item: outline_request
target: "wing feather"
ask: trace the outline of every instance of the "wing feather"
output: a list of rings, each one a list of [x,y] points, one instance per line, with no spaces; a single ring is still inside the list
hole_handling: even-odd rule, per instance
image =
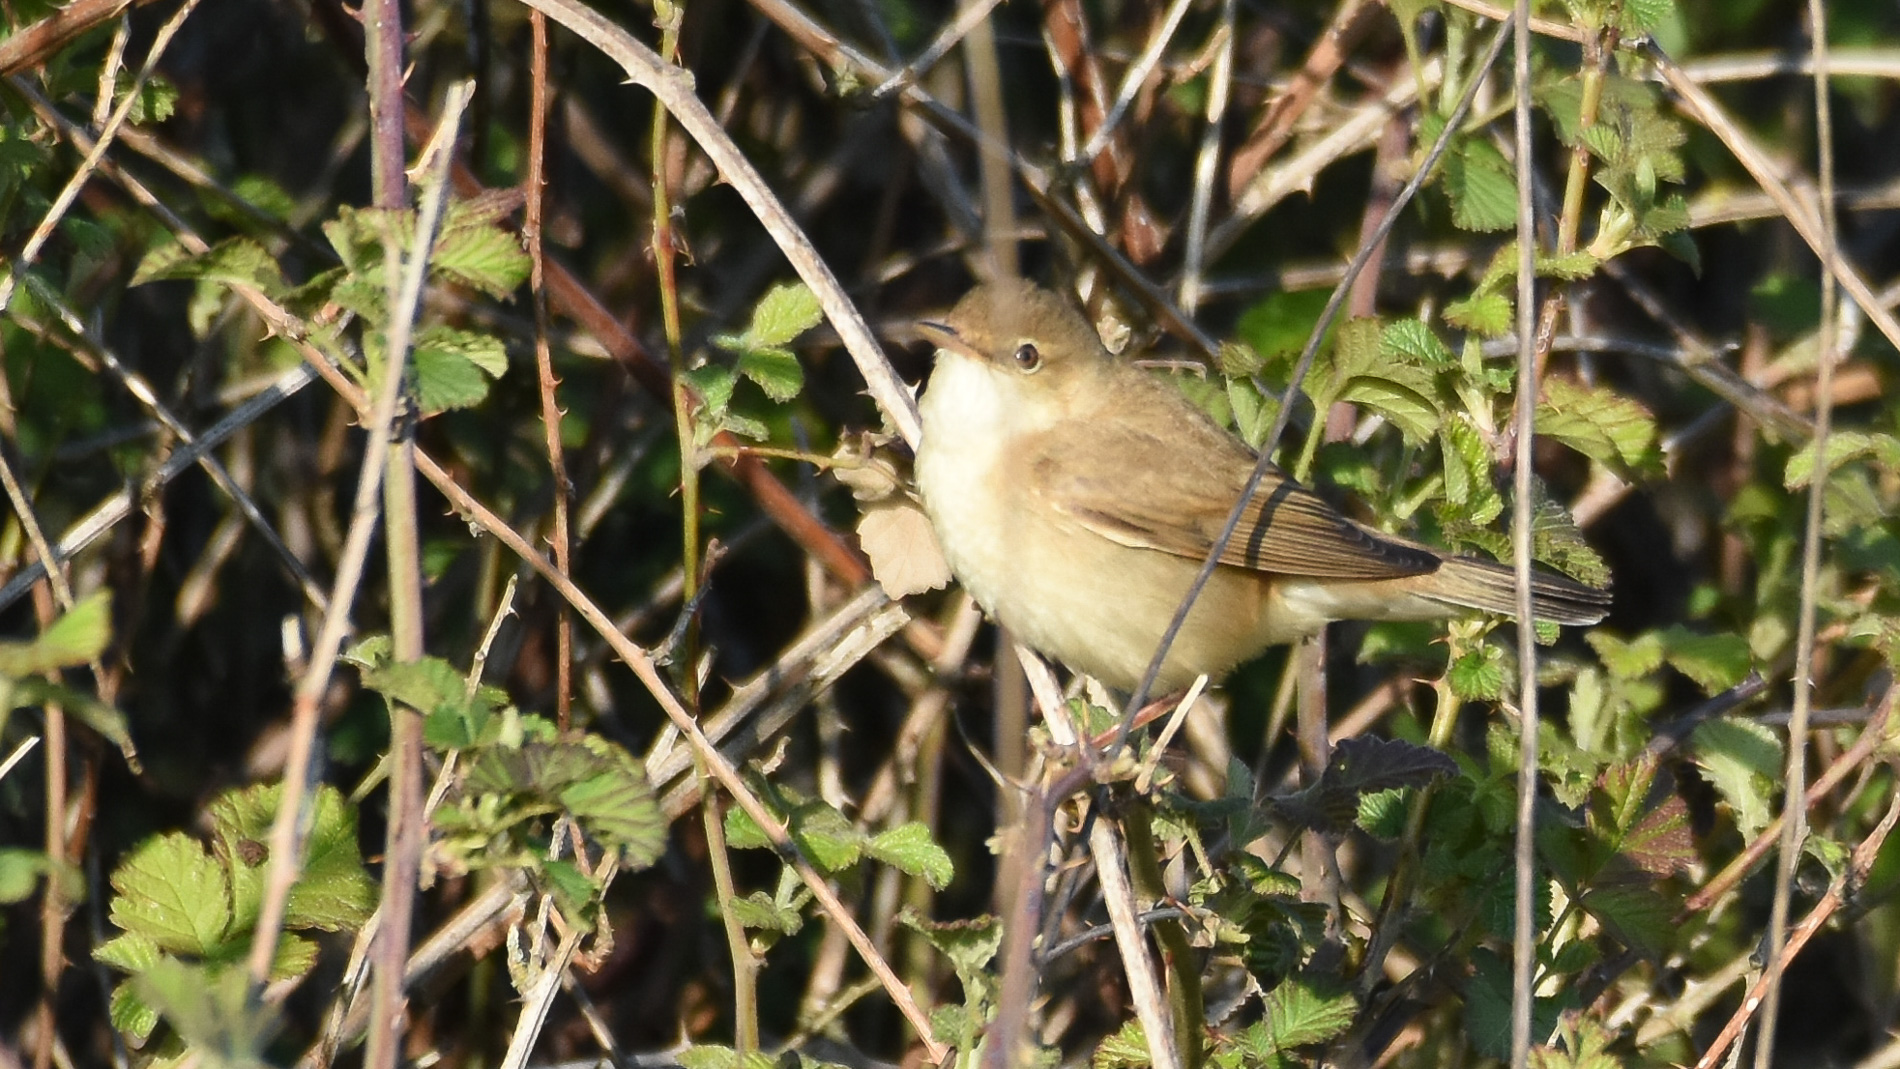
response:
[[[1193,419],[1151,429],[1113,412],[1100,415],[1091,429],[1095,456],[1083,464],[1072,449],[1060,449],[1041,437],[1030,439],[1031,486],[1048,507],[1114,542],[1199,560],[1206,556],[1251,473],[1256,457],[1235,439],[1209,422]],[[1439,567],[1442,558],[1428,550],[1379,537],[1350,521],[1324,500],[1275,467],[1269,469],[1241,523],[1221,555],[1222,563],[1264,572],[1320,578],[1381,579],[1428,573]],[[1176,468],[1156,466],[1157,458],[1187,458]],[[1121,408],[1120,413],[1144,410],[1138,405]],[[1179,405],[1160,409],[1180,413]]]

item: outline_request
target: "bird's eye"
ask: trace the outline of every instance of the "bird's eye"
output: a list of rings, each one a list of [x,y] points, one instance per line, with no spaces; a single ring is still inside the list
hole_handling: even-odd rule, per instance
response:
[[[1025,342],[1015,350],[1014,359],[1019,368],[1025,372],[1032,373],[1040,369],[1042,362],[1041,354],[1034,344]]]

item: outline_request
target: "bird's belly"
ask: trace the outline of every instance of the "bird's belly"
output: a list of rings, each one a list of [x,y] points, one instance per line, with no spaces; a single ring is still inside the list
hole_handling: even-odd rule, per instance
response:
[[[919,457],[919,484],[950,568],[984,610],[1026,644],[1122,690],[1133,690],[1199,568],[1197,562],[1150,550],[1121,546],[1036,503],[1032,495],[1009,492],[992,478],[977,477],[978,466],[965,463],[934,470],[927,454]],[[1223,567],[1211,578],[1173,645],[1156,687],[1161,692],[1182,688],[1201,672],[1218,677],[1265,646],[1261,633],[1266,578]]]

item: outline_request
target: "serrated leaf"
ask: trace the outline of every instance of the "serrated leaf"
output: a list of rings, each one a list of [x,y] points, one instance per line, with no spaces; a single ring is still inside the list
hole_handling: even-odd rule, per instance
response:
[[[1243,440],[1256,449],[1262,445],[1279,411],[1279,398],[1265,395],[1248,379],[1235,378],[1227,381],[1225,391],[1235,427]]]
[[[864,849],[874,858],[891,864],[907,874],[923,877],[933,889],[941,890],[949,885],[954,876],[954,866],[949,856],[931,837],[928,827],[922,823],[911,822],[874,835]]]
[[[132,981],[140,998],[159,1012],[189,1047],[211,1054],[224,1069],[249,1069],[266,1066],[262,1051],[278,1027],[277,1010],[250,997],[248,977],[242,967],[223,967],[186,963],[166,957]]]
[[[1361,829],[1376,838],[1390,841],[1397,840],[1403,833],[1409,814],[1412,793],[1404,789],[1395,788],[1367,794],[1361,798],[1356,822]]]
[[[128,973],[141,972],[152,967],[163,954],[154,940],[142,933],[126,932],[108,940],[95,948],[92,955],[94,960]]]
[[[1668,899],[1651,885],[1649,875],[1636,869],[1621,870],[1613,867],[1612,871],[1600,876],[1583,890],[1578,903],[1583,909],[1614,933],[1624,944],[1653,957],[1658,956],[1669,946],[1674,930],[1673,917],[1675,910]]]
[[[742,1057],[733,1048],[706,1044],[702,1044],[680,1050],[676,1056],[682,1069],[779,1069],[777,1060],[770,1054],[760,1051],[752,1051]]]
[[[132,981],[128,979],[113,990],[109,1008],[109,1019],[113,1027],[135,1046],[142,1046],[156,1028],[160,1020],[159,1014],[139,996]]]
[[[1605,630],[1599,629],[1587,633],[1585,637],[1612,676],[1619,679],[1634,679],[1650,674],[1662,666],[1665,656],[1663,640],[1658,632],[1648,632],[1629,640],[1622,639]]]
[[[1486,947],[1472,951],[1471,960],[1474,968],[1465,990],[1465,1027],[1473,1048],[1482,1056],[1503,1061],[1509,1059],[1512,1025],[1512,979],[1510,965]],[[1558,1000],[1550,997],[1533,997],[1531,1044],[1540,1044],[1554,1032],[1562,1007]]]
[[[1151,1064],[1152,1057],[1148,1049],[1145,1033],[1138,1020],[1130,1019],[1118,1030],[1100,1042],[1090,1056],[1090,1069],[1140,1069]]]
[[[763,892],[756,891],[744,897],[729,899],[725,905],[725,911],[747,929],[775,931],[787,935],[795,935],[802,927],[804,918],[797,910],[784,907]]]
[[[1447,501],[1463,509],[1466,522],[1482,527],[1492,522],[1503,511],[1503,500],[1492,483],[1490,453],[1482,434],[1464,413],[1454,413],[1440,424],[1439,436]]]
[[[1343,1033],[1351,1026],[1359,1006],[1349,990],[1303,977],[1294,977],[1275,988],[1265,999],[1264,1019],[1273,1047],[1283,1051],[1325,1042]]]
[[[426,417],[448,411],[473,407],[486,400],[492,375],[476,359],[461,351],[425,343],[419,335],[412,356],[415,372],[417,402]]]
[[[833,875],[858,861],[868,838],[838,810],[820,801],[814,800],[799,806],[788,823],[791,836],[803,855],[822,871]]]
[[[1610,1045],[1615,1037],[1600,1021],[1588,1015],[1566,1015],[1560,1024],[1557,1044],[1535,1047],[1530,1052],[1531,1069],[1622,1069],[1624,1061],[1610,1052]],[[1560,970],[1564,972],[1580,971],[1586,964],[1580,964],[1574,969]],[[1588,947],[1580,942],[1573,942],[1565,947]]]
[[[1265,365],[1264,358],[1247,343],[1236,341],[1221,342],[1217,355],[1217,367],[1221,375],[1228,378],[1246,378],[1259,373]]]
[[[363,685],[393,701],[426,713],[446,705],[457,704],[464,700],[466,685],[463,674],[444,659],[427,656],[413,661],[382,661],[363,671]]]
[[[741,808],[735,806],[726,812],[724,823],[724,833],[729,847],[736,849],[764,849],[772,847],[772,842],[751,815]]]
[[[1742,719],[1715,718],[1698,725],[1692,737],[1697,764],[1733,815],[1738,829],[1745,838],[1752,839],[1766,828],[1773,815],[1772,801],[1784,762],[1780,740],[1768,727]]]
[[[379,890],[363,863],[355,808],[333,787],[324,784],[316,792],[301,875],[291,889],[286,908],[285,925],[294,928],[312,928],[325,931],[340,931],[360,927],[374,911]]]
[[[623,866],[632,872],[652,866],[665,848],[666,824],[642,766],[622,752],[623,759],[597,774],[562,789],[558,797],[580,824],[599,841],[621,851]]]
[[[1381,333],[1381,349],[1385,354],[1403,357],[1422,367],[1434,369],[1455,367],[1458,359],[1428,325],[1418,319],[1398,319],[1386,325]]]
[[[769,428],[760,420],[729,410],[720,417],[719,427],[735,435],[758,441],[768,440],[770,436]]]
[[[153,837],[131,853],[115,870],[110,881],[115,891],[110,910],[111,921],[123,930],[144,935],[163,950],[204,957],[220,949],[231,931],[230,886],[225,870],[194,839],[180,832]]]
[[[737,372],[756,383],[773,401],[782,403],[794,399],[804,387],[804,377],[802,369],[795,355],[787,349],[776,347],[758,347],[748,349],[741,354],[737,364]]]
[[[518,237],[494,225],[472,223],[460,226],[458,219],[447,220],[438,235],[430,263],[431,273],[461,283],[497,299],[509,297],[527,278],[532,264]]]
[[[1445,159],[1441,182],[1451,204],[1454,225],[1467,231],[1488,232],[1509,229],[1516,224],[1517,204],[1515,177],[1509,163],[1489,141],[1479,137],[1464,138]]]
[[[1509,334],[1514,330],[1513,305],[1510,299],[1496,293],[1477,293],[1465,299],[1449,303],[1444,310],[1444,317],[1448,323],[1485,337],[1499,337]]]
[[[1447,670],[1446,679],[1456,696],[1464,700],[1490,701],[1499,699],[1504,693],[1505,674],[1504,653],[1500,647],[1483,645],[1467,651],[1453,659]]]
[[[732,370],[716,365],[708,365],[684,371],[681,376],[685,382],[699,398],[703,411],[715,417],[722,415],[729,405],[736,382],[736,375]]]
[[[1746,639],[1738,634],[1696,634],[1679,625],[1663,631],[1660,636],[1669,663],[1688,677],[1711,696],[1742,681],[1753,668],[1752,654]]]
[[[1830,474],[1849,461],[1864,456],[1877,453],[1888,459],[1888,467],[1900,451],[1900,441],[1886,435],[1877,435],[1864,432],[1836,430],[1829,435],[1826,444],[1826,469]],[[1784,474],[1784,486],[1791,490],[1807,486],[1812,478],[1815,465],[1815,443],[1811,439],[1788,459]]]
[[[1439,423],[1438,409],[1425,394],[1394,377],[1370,376],[1356,376],[1348,381],[1336,400],[1364,405],[1377,411],[1399,429],[1407,442],[1415,444],[1430,438],[1437,430]]]
[[[1003,934],[1002,925],[996,917],[987,914],[964,920],[941,922],[920,916],[907,906],[898,916],[899,921],[920,934],[949,960],[968,991],[976,984],[986,986],[993,982],[991,964],[1000,948]]]
[[[142,259],[130,284],[134,286],[160,280],[189,280],[253,286],[271,297],[285,293],[289,288],[277,262],[261,244],[247,237],[234,237],[221,242],[201,253],[193,253],[178,244],[166,244],[153,249]]]
[[[802,281],[775,285],[761,299],[755,309],[744,336],[750,348],[769,348],[786,346],[823,320],[823,311],[815,295]]]
[[[1457,764],[1444,754],[1432,748],[1398,740],[1363,736],[1341,740],[1319,782],[1301,791],[1274,799],[1274,810],[1298,825],[1330,833],[1343,832],[1360,816],[1360,799],[1367,794],[1399,787],[1420,787],[1439,777],[1456,775]]]
[[[1537,406],[1537,435],[1553,438],[1602,463],[1634,468],[1653,460],[1656,430],[1653,418],[1637,403],[1605,388],[1591,388],[1553,377],[1544,382],[1544,396]]]

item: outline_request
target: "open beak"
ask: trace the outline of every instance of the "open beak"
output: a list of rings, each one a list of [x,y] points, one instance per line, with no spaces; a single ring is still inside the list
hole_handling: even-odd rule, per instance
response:
[[[926,320],[922,320],[917,323],[919,333],[939,349],[967,357],[974,360],[983,361],[984,356],[951,327],[941,322]]]

